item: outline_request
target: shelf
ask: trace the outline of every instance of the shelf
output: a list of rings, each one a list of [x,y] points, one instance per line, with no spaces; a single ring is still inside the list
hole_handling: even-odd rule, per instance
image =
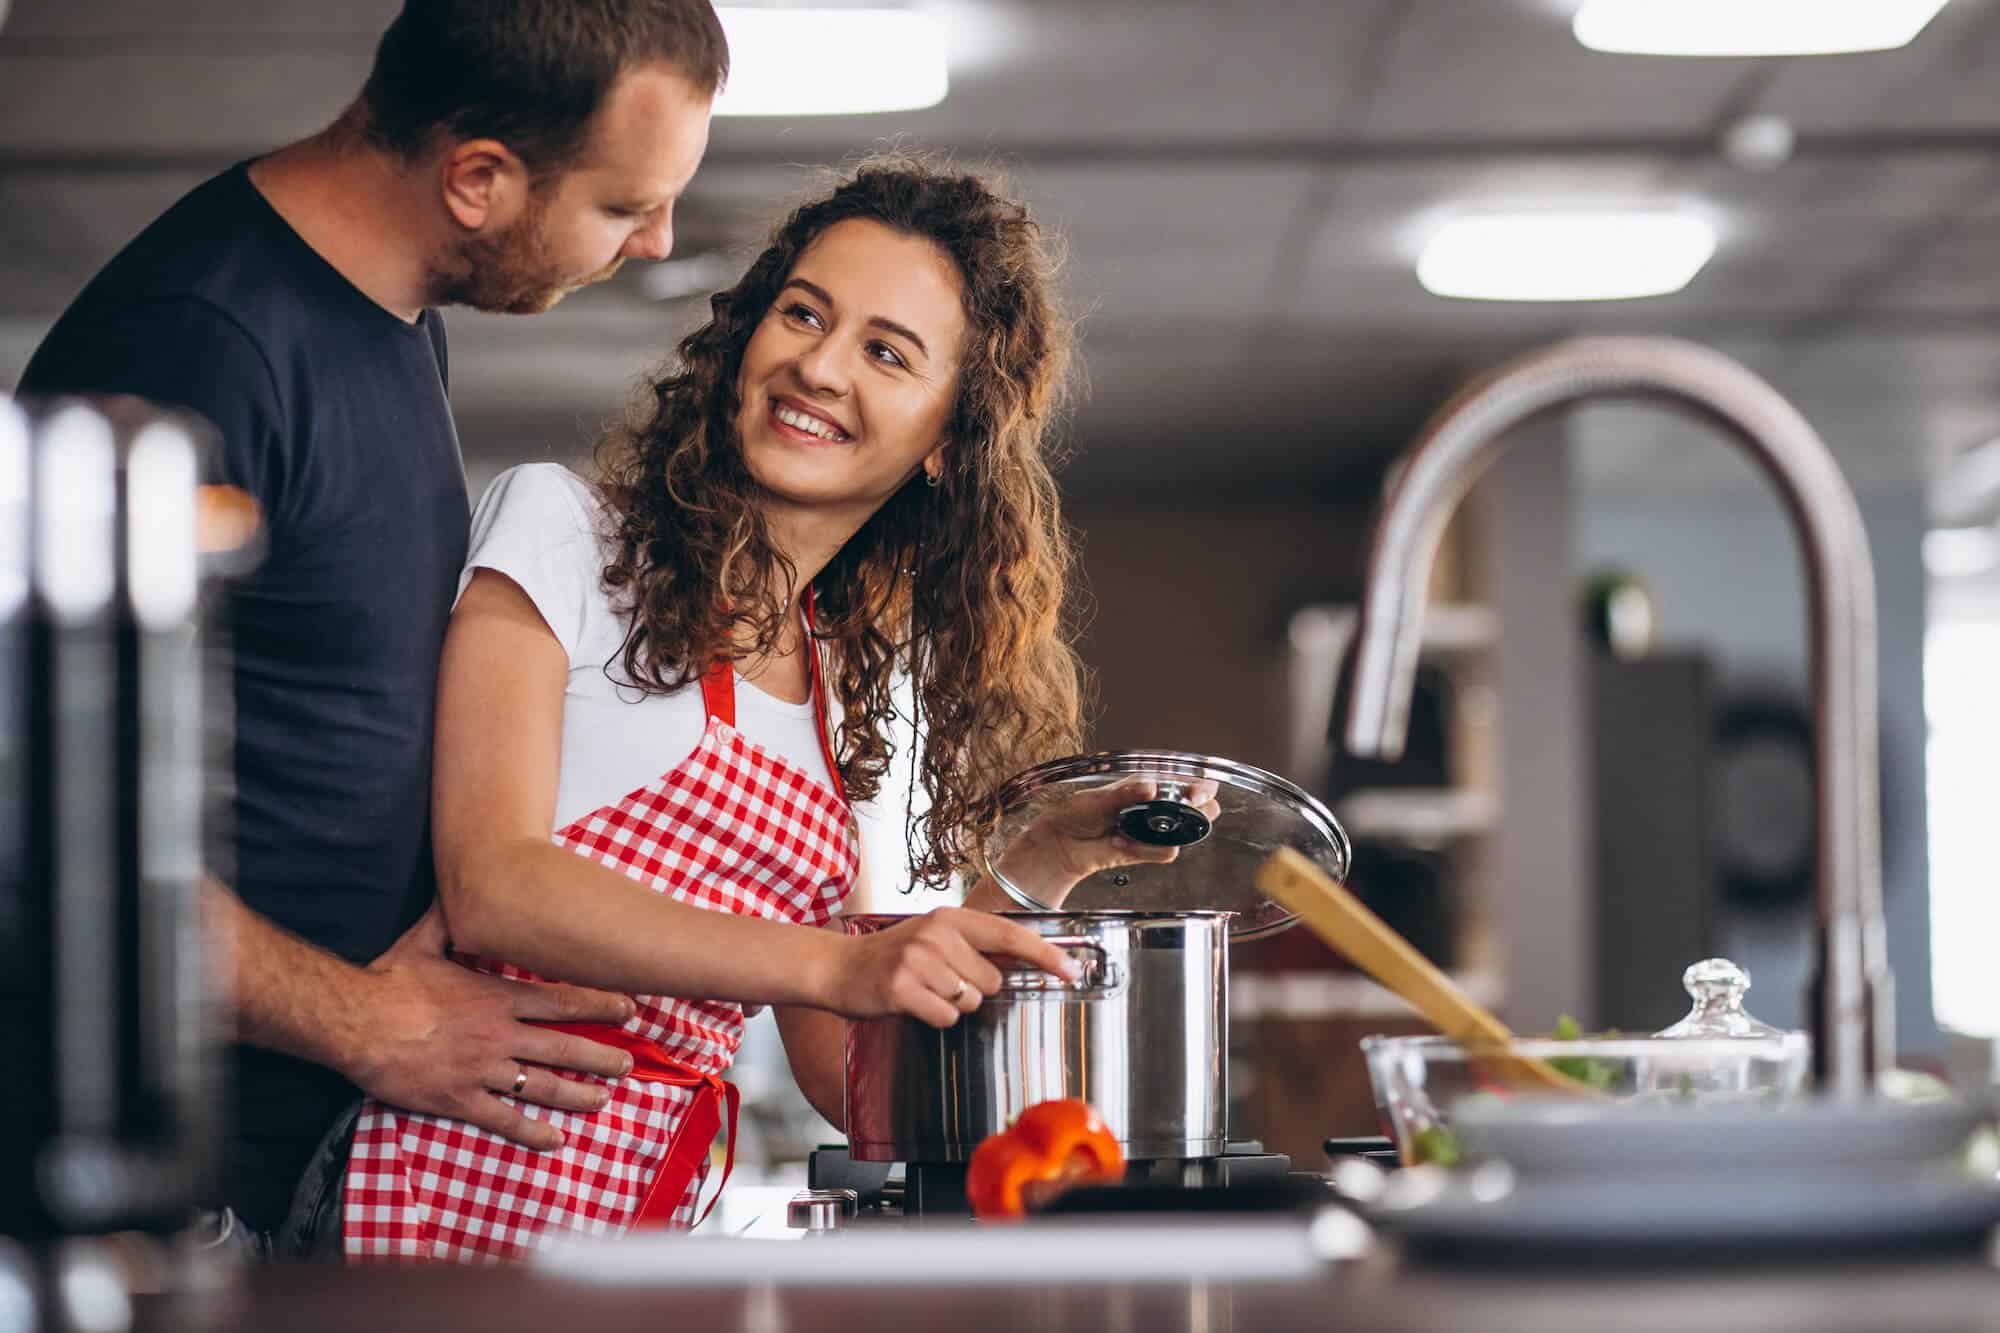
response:
[[[1394,789],[1388,788],[1357,793],[1338,801],[1333,810],[1351,837],[1364,837],[1430,846],[1490,832],[1497,824],[1499,814],[1498,801],[1488,793],[1470,790],[1427,788]]]
[[[1230,985],[1230,1017],[1234,1021],[1320,1019],[1354,1017],[1400,1017],[1416,1013],[1403,999],[1367,978],[1356,974],[1317,972],[1272,973],[1235,973]],[[1491,971],[1475,970],[1451,974],[1453,980],[1474,999],[1490,1008],[1498,1008],[1504,992],[1500,977]]]
[[[1484,652],[1498,640],[1499,616],[1488,606],[1465,603],[1440,603],[1428,607],[1423,614],[1420,635],[1420,654],[1450,655]],[[1358,608],[1344,605],[1308,605],[1294,612],[1288,627],[1288,637],[1295,650],[1331,656],[1335,664],[1358,629]]]
[[[1291,615],[1286,631],[1286,689],[1287,773],[1311,783],[1325,774],[1334,752],[1327,738],[1333,715],[1342,663],[1359,628],[1359,609],[1350,605],[1316,604],[1301,607]],[[1494,610],[1478,604],[1442,603],[1428,607],[1421,621],[1419,656],[1448,661],[1476,660],[1497,642],[1500,622]]]

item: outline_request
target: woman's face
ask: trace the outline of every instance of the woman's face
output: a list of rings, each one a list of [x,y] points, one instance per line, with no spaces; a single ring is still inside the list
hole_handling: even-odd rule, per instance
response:
[[[921,468],[934,473],[942,467],[945,432],[956,400],[960,347],[966,330],[961,281],[954,262],[932,242],[868,220],[849,219],[829,228],[803,252],[745,350],[738,381],[741,404],[737,423],[747,466],[753,478],[781,500],[803,508],[844,513],[857,527]]]

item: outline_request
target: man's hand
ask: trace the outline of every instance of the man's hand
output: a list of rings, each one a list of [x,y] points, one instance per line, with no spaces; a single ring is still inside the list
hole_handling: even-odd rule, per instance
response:
[[[436,905],[365,970],[364,1000],[343,1072],[373,1097],[398,1108],[458,1118],[539,1151],[561,1147],[564,1137],[552,1125],[525,1116],[504,1101],[525,1069],[527,1076],[518,1100],[586,1114],[602,1107],[609,1098],[606,1088],[557,1075],[555,1068],[615,1078],[629,1071],[631,1058],[622,1050],[537,1026],[530,1020],[621,1025],[635,1012],[630,997],[573,986],[520,983],[478,974],[446,958],[447,929]]]

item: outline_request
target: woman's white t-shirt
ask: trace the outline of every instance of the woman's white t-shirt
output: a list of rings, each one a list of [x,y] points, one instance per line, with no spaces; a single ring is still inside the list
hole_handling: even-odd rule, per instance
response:
[[[669,694],[647,694],[628,685],[621,655],[628,627],[602,586],[609,519],[594,489],[566,468],[553,462],[518,466],[500,474],[487,489],[473,517],[469,556],[458,587],[461,595],[476,569],[487,568],[505,575],[525,592],[568,655],[554,832],[660,778],[688,759],[704,733],[707,714],[698,682]],[[735,683],[736,728],[746,738],[832,788],[811,701],[796,704],[773,697],[739,676]]]

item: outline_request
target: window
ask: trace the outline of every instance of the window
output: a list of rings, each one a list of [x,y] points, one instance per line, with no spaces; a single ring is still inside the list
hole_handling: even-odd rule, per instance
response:
[[[1925,651],[1925,683],[1934,1013],[1942,1026],[1969,1034],[2000,1038],[2000,970],[1994,966],[1993,949],[2000,936],[2000,838],[1996,838],[1996,815],[2000,815],[2000,596],[1989,592],[1984,600],[1961,594],[1945,583],[1934,598]]]

